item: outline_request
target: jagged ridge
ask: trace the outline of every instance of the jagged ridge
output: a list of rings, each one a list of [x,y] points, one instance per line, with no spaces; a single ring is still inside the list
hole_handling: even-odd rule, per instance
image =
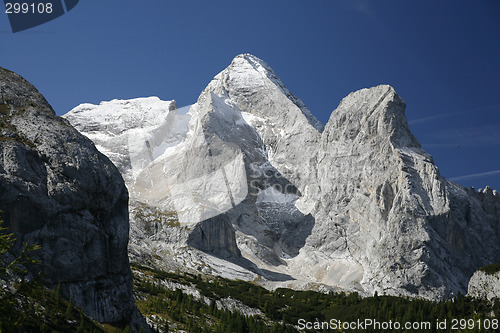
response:
[[[176,262],[207,273],[226,274],[233,277],[252,279],[258,274],[267,278],[266,284],[312,288],[318,284],[371,293],[418,295],[429,298],[447,297],[460,290],[464,292],[469,278],[477,267],[497,261],[499,256],[499,197],[496,192],[476,193],[444,179],[429,154],[425,153],[411,133],[404,114],[404,103],[391,86],[383,85],[354,92],[344,99],[333,113],[324,130],[300,100],[292,95],[264,61],[246,54],[236,57],[230,65],[213,79],[189,111],[184,138],[161,155],[144,163],[134,182],[127,184],[137,199],[165,211],[176,211],[185,223],[176,229],[160,227],[153,237],[143,237],[137,228],[135,241],[154,252],[167,254],[155,264]],[[221,264],[216,258],[178,244],[186,244],[194,227],[203,220],[204,214],[225,226],[222,233],[212,234],[218,228],[202,227],[199,241],[191,244],[205,251],[230,260],[237,265]],[[200,186],[210,190],[199,194],[204,202],[184,200],[179,207],[174,198],[199,190]],[[218,163],[211,162],[215,152],[227,152]],[[71,111],[66,117],[72,122],[80,116]],[[220,244],[227,244],[226,251],[221,251]],[[220,191],[208,184],[219,184]],[[141,253],[140,248],[134,248],[134,253]],[[125,111],[116,109],[117,116]],[[238,247],[234,248],[234,236]]]

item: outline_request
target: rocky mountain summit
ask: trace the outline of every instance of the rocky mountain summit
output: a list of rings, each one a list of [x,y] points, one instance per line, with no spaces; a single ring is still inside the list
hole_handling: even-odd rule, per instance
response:
[[[16,236],[18,249],[24,241],[41,244],[41,250],[35,254],[41,262],[40,267],[31,268],[33,273],[41,269],[42,277],[49,286],[55,287],[59,285],[62,295],[99,322],[127,322],[133,318],[139,319],[140,315],[135,307],[132,292],[132,279],[127,252],[129,230],[128,213],[128,193],[120,173],[107,157],[97,151],[93,143],[72,127],[69,122],[57,116],[43,96],[28,82],[19,75],[0,67],[0,209],[6,225]]]
[[[99,105],[82,104],[64,116],[120,168],[130,192],[131,241],[129,246],[130,258],[158,266],[257,281],[269,287],[285,286],[296,288],[343,289],[369,294],[415,295],[431,299],[449,297],[458,291],[465,292],[469,279],[478,267],[497,262],[500,256],[500,195],[489,188],[478,192],[443,179],[429,154],[422,150],[418,141],[411,133],[404,112],[405,104],[391,86],[383,85],[357,91],[344,98],[323,128],[304,104],[288,90],[268,64],[252,55],[244,54],[236,57],[228,67],[214,77],[189,110],[176,108],[175,102],[164,102],[154,97],[123,101],[103,102]]]

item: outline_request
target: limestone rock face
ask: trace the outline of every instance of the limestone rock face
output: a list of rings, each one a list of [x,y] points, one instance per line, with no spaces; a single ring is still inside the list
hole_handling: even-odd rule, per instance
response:
[[[38,254],[41,261],[43,277],[48,284],[54,286],[60,284],[63,296],[71,299],[77,307],[83,307],[84,311],[97,321],[108,322],[129,321],[135,309],[132,293],[132,280],[127,253],[129,228],[128,217],[128,193],[120,174],[107,157],[97,151],[93,143],[77,131],[65,120],[57,116],[42,95],[30,84],[20,76],[0,67],[0,209],[7,226],[16,236],[19,244],[26,241],[37,242],[42,248]]]
[[[429,298],[450,296],[458,291],[465,291],[468,280],[477,266],[495,261],[499,254],[498,212],[486,213],[475,194],[441,177],[430,155],[424,152],[410,131],[404,113],[405,104],[390,86],[381,86],[357,91],[344,99],[333,113],[323,133],[318,151],[318,179],[308,190],[316,195],[304,199],[313,207],[312,212],[317,222],[306,244],[316,251],[329,254],[329,258],[340,258],[350,271],[358,271],[359,283],[363,289],[371,293],[375,290],[392,294],[416,294]],[[495,201],[493,194],[490,189],[482,201]],[[496,207],[489,202],[490,210]],[[332,265],[337,264],[338,260],[334,259]]]
[[[478,298],[486,299],[490,301],[494,299],[500,299],[500,272],[494,272],[488,273],[482,270],[477,270],[474,274],[470,280],[468,287],[468,291],[467,296]]]
[[[98,106],[81,105],[64,116],[94,141],[100,150],[121,167],[131,194],[131,257],[137,259],[149,253],[155,264],[250,280],[261,277],[260,281],[269,287],[284,286],[299,288],[338,288],[365,293],[417,295],[428,298],[440,298],[466,291],[468,279],[478,267],[498,261],[500,253],[500,210],[498,193],[488,188],[479,193],[443,179],[429,154],[422,150],[418,141],[411,133],[404,112],[405,104],[391,86],[383,85],[354,92],[343,100],[323,128],[303,103],[289,91],[265,62],[248,53],[236,57],[228,67],[214,77],[188,112],[173,108],[154,98],[105,102]],[[145,116],[149,125],[123,122],[116,124],[116,119],[138,119]],[[104,115],[115,122],[113,126],[92,119]]]

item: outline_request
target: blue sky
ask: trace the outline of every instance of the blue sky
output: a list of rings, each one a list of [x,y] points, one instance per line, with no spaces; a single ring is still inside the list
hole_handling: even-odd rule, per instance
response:
[[[6,14],[0,13],[0,65],[24,76],[44,94],[60,116],[82,102],[96,103],[117,98],[131,98],[154,95],[166,100],[175,99],[179,106],[192,104],[214,75],[226,67],[237,54],[249,52],[267,61],[291,91],[303,100],[317,118],[324,123],[343,97],[356,90],[384,83],[392,85],[407,104],[407,117],[413,132],[428,152],[432,154],[443,175],[464,185],[479,188],[489,185],[500,191],[500,0],[399,1],[305,0],[241,1],[83,0],[71,12],[49,23],[28,31],[12,34]]]

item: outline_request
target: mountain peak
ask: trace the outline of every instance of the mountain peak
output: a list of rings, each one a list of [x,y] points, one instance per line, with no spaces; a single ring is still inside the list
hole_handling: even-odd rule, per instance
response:
[[[393,87],[389,85],[379,85],[374,87],[362,89],[354,92],[350,94],[342,100],[337,108],[331,115],[327,125],[327,131],[331,131],[330,136],[341,138],[348,138],[358,140],[367,140],[375,134],[384,137],[389,138],[396,147],[415,147],[420,148],[420,144],[411,132],[405,114],[405,109],[406,105],[402,98],[398,95]]]
[[[104,101],[96,105],[88,103],[84,103],[79,105],[66,114],[65,117],[76,126],[76,124],[85,125],[86,130],[105,127],[108,129],[109,133],[119,134],[124,131],[139,128],[149,127],[159,123],[163,122],[170,112],[177,108],[175,101],[163,101],[153,95],[152,97],[144,97],[127,100],[114,99],[110,101]]]
[[[211,92],[221,95],[225,95],[238,105],[242,111],[253,113],[258,116],[277,118],[287,117],[291,119],[298,119],[295,117],[304,117],[308,124],[321,133],[323,126],[314,116],[304,103],[289,91],[271,67],[264,61],[253,55],[247,53],[236,56],[228,67],[214,77],[214,78],[206,88],[204,92]],[[276,106],[272,100],[279,98],[283,102]],[[250,99],[255,102],[249,103]]]
[[[279,79],[276,74],[270,66],[263,60],[249,53],[240,54],[235,57],[232,62],[230,66],[235,67],[248,65],[252,66],[254,70],[261,74],[270,76],[275,77]]]
[[[255,61],[264,62],[264,61],[256,56],[253,55],[249,53],[240,53],[242,54],[238,54],[234,59],[242,59]]]

